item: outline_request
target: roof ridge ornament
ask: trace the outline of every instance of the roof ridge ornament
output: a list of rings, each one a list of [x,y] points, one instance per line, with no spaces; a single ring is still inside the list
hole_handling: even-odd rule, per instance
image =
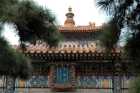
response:
[[[68,9],[68,13],[66,13],[66,19],[64,23],[64,27],[74,27],[75,26],[75,22],[73,18],[74,17],[74,13],[72,12],[72,8],[70,6]]]

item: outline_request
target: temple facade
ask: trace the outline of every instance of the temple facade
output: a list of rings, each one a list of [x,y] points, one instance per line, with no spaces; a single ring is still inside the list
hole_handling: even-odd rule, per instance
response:
[[[32,45],[28,46],[26,51],[24,52],[26,56],[30,57],[31,58],[34,69],[33,70],[32,76],[29,80],[25,81],[24,81],[17,79],[15,85],[16,91],[14,92],[19,93],[55,93],[59,92],[64,93],[68,92],[73,93],[128,93],[129,83],[134,77],[135,76],[131,74],[128,69],[128,65],[132,64],[131,63],[130,60],[120,60],[123,55],[120,50],[117,49],[109,53],[105,53],[102,49],[98,47],[98,35],[102,32],[101,27],[102,26],[96,26],[95,23],[90,23],[89,25],[83,26],[76,26],[75,24],[74,17],[74,13],[72,12],[72,8],[68,8],[68,13],[66,13],[66,19],[63,26],[58,27],[59,31],[63,36],[63,41],[59,43],[60,44],[56,47],[49,47],[46,43],[42,43],[38,42],[36,45]]]

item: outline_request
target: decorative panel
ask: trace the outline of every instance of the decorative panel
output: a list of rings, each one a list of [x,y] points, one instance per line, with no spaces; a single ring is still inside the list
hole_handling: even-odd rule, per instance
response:
[[[108,76],[78,76],[77,78],[78,86],[81,87],[86,87],[99,88],[112,88],[112,77]]]
[[[69,83],[70,79],[70,73],[69,68],[65,67],[57,67],[56,70],[56,77],[55,82],[61,84]]]
[[[35,76],[32,76],[29,80],[25,81],[17,79],[16,78],[15,87],[26,87],[24,88],[33,87],[48,87],[48,76],[39,75],[37,76],[33,75]]]
[[[75,71],[73,65],[62,64],[64,65],[60,64],[62,65],[56,65],[52,66],[51,70],[50,79],[50,88],[51,86],[52,90],[57,91],[70,91],[74,89],[75,85]]]
[[[113,93],[112,89],[77,89],[76,93]]]
[[[48,76],[38,75],[36,76],[31,76],[33,77],[29,80],[27,82],[30,88],[31,87],[48,87]]]

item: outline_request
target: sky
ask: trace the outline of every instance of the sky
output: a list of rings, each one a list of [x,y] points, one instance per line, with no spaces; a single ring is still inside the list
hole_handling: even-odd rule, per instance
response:
[[[50,9],[52,12],[52,13],[56,15],[56,17],[58,24],[63,25],[64,22],[66,17],[65,16],[65,15],[68,11],[68,7],[72,7],[72,10],[75,15],[74,18],[76,25],[88,25],[90,21],[92,22],[96,22],[97,25],[101,25],[105,20],[106,19],[104,13],[103,15],[103,11],[98,11],[100,10],[96,7],[95,0],[33,0],[38,3],[38,4]]]
[[[47,8],[53,13],[51,14],[55,15],[57,24],[59,25],[63,25],[66,18],[65,15],[68,11],[68,8],[71,7],[72,7],[72,10],[75,15],[74,18],[76,26],[77,25],[88,25],[90,21],[91,22],[95,22],[95,23],[97,26],[102,24],[103,23],[107,21],[108,18],[109,20],[108,16],[104,15],[106,14],[98,8],[97,7],[95,3],[95,0],[32,0],[34,1],[39,5],[45,7],[43,8]],[[13,45],[18,44],[18,38],[16,34],[15,35],[14,30],[12,26],[5,26],[5,30],[3,35],[4,35],[9,42]]]

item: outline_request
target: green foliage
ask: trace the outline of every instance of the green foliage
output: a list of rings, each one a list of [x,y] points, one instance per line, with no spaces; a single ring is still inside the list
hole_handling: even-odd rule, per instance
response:
[[[140,77],[138,76],[135,80],[131,81],[129,92],[130,93],[140,93],[140,82],[139,84],[140,80]]]
[[[61,36],[58,32],[57,28],[55,25],[55,17],[51,14],[50,10],[47,9],[37,5],[37,4],[30,0],[1,0],[0,5],[0,31],[1,33],[2,25],[5,23],[9,23],[14,24],[17,31],[20,39],[20,43],[22,47],[26,48],[25,44],[28,42],[29,43],[35,43],[39,40],[43,42],[47,42],[51,46],[57,45],[61,37]],[[27,79],[31,74],[31,69],[30,60],[27,58],[21,53],[12,48],[11,47],[7,42],[8,41],[4,40],[0,35],[0,74],[3,75],[8,75],[12,77],[19,77],[23,79]]]
[[[29,58],[25,57],[22,53],[16,51],[15,55],[17,64],[16,71],[18,72],[16,73],[17,77],[21,78],[22,79],[27,79],[31,76],[32,72],[31,60],[30,62]]]
[[[97,2],[98,7],[99,7],[104,10],[111,15],[112,18],[116,20],[116,22],[118,25],[120,29],[124,27],[129,27],[129,30],[130,28],[132,32],[136,34],[136,30],[140,31],[138,30],[140,30],[139,26],[140,26],[139,22],[140,20],[139,21],[140,17],[140,5],[139,0],[96,0]]]
[[[1,36],[0,41],[0,46],[1,44],[0,49],[0,75],[7,75],[13,77],[19,77],[23,79],[27,79],[31,74],[31,67],[29,59],[27,58],[21,53],[12,48],[11,47],[6,41],[7,40],[4,40]]]
[[[131,20],[130,19],[134,20],[135,19],[130,16],[132,16],[132,12],[136,9],[138,8],[134,6],[140,3],[139,2],[138,0],[96,0],[97,2],[98,7],[99,7],[104,10],[110,15],[114,18],[115,18],[117,22],[121,28],[124,26],[124,23],[129,23]]]
[[[118,25],[120,29],[127,27],[129,30],[127,31],[130,31],[131,29],[132,37],[130,38],[128,38],[127,43],[125,47],[126,53],[129,55],[127,56],[134,59],[133,61],[133,65],[130,66],[129,69],[133,69],[132,70],[137,72],[138,74],[140,70],[139,71],[140,65],[140,0],[97,0],[97,3],[99,7],[100,7],[112,16],[112,18],[116,20],[116,22]],[[132,87],[130,89],[130,93],[140,93],[140,77],[138,77],[134,82],[132,85]],[[112,39],[111,37],[110,39]]]
[[[125,27],[126,27],[130,30],[129,31],[131,30],[132,36],[132,38],[128,38],[128,40],[125,48],[126,48],[128,54],[131,55],[139,55],[140,52],[137,50],[140,50],[139,43],[138,43],[140,39],[139,35],[140,27],[140,5],[139,0],[96,0],[97,2],[98,7],[99,7],[104,10],[111,15],[112,19],[113,19],[117,20],[115,21],[119,28],[121,29]],[[116,39],[119,39],[117,35],[113,37]],[[114,44],[115,43],[112,43],[112,47]],[[117,33],[121,33],[120,31]],[[109,38],[112,39],[112,37]],[[137,58],[139,58],[138,56]],[[136,59],[136,56],[135,57]]]
[[[55,25],[55,17],[51,14],[50,10],[47,9],[37,5],[37,4],[30,0],[14,0],[18,2],[10,3],[9,1],[8,5],[2,7],[3,11],[4,11],[0,16],[2,22],[9,22],[15,24],[16,30],[17,28],[18,33],[21,43],[22,44],[28,42],[32,43],[36,43],[37,40],[40,40],[48,43],[52,45],[57,45],[58,41],[59,43],[60,34],[59,34],[56,26]],[[4,3],[6,3],[5,1]],[[1,9],[0,11],[2,11]],[[5,10],[6,9],[8,10]]]
[[[140,71],[140,62],[139,64],[140,60],[140,32],[136,33],[138,34],[133,34],[133,36],[127,40],[127,43],[125,47],[125,51],[129,57],[133,58],[134,59],[133,64],[132,66],[131,64],[131,69],[134,71],[139,73]]]
[[[18,0],[1,0],[0,5],[0,20],[1,22],[8,21],[16,17],[13,16],[15,16],[15,12],[16,8],[15,4],[19,3],[18,2]],[[17,14],[16,13],[16,15],[17,15]]]
[[[99,7],[105,11],[107,11],[107,13],[112,15],[113,11],[114,13],[115,8],[114,3],[115,5],[115,0],[95,0],[98,2],[96,2],[98,7]],[[110,8],[111,6],[111,10]]]
[[[18,77],[22,79],[28,79],[30,77],[32,70],[31,64],[29,59],[23,55],[23,54],[18,51],[17,51],[11,47],[8,43],[1,35],[0,33],[0,76],[1,75],[5,75],[16,78]],[[0,31],[1,33],[2,27],[2,23],[0,26]]]
[[[110,50],[116,47],[113,47],[117,45],[116,44],[118,41],[120,34],[120,29],[118,27],[117,22],[116,24],[115,20],[111,20],[108,24],[104,24],[102,28],[102,30],[103,30],[101,35],[99,37],[100,42],[101,40],[101,45],[105,47],[107,49],[105,50]]]
[[[0,23],[0,36],[2,32],[2,25]]]
[[[127,40],[127,43],[125,47],[127,53],[128,51],[129,55],[129,56],[134,57],[140,57],[140,32],[136,33],[138,34],[133,34],[133,36]]]
[[[26,2],[28,1],[24,2],[21,2],[19,6],[19,12],[20,10],[19,14],[15,23],[17,25],[17,29],[20,37],[20,40],[25,42],[28,41],[33,42],[38,40],[47,41],[48,41],[49,35],[50,35],[56,31],[57,29],[54,24],[53,22],[55,18],[53,17],[52,16],[48,9],[44,9],[41,7],[37,7],[34,3],[30,2]],[[53,39],[53,36],[52,37]]]

